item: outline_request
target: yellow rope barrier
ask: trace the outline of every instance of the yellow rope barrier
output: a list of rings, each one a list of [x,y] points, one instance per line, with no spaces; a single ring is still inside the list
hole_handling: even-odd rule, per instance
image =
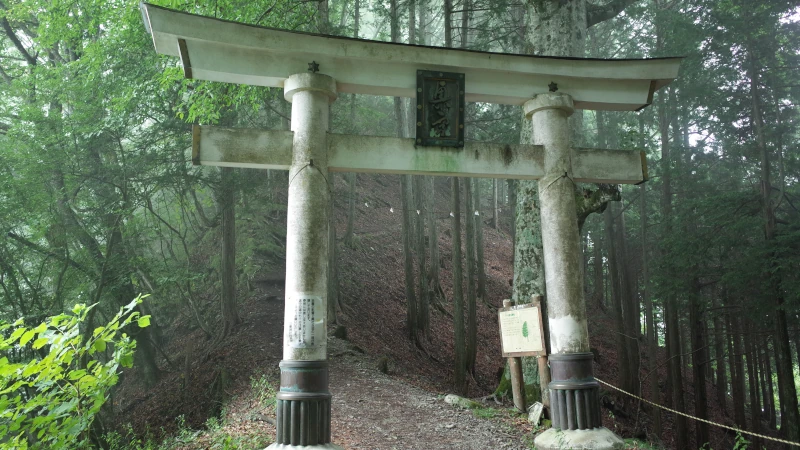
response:
[[[597,381],[613,389],[656,407],[688,418],[706,423],[715,426],[727,429],[732,431],[757,437],[777,442],[800,447],[800,443],[789,441],[760,434],[728,426],[690,415],[655,403],[619,388],[595,377]]]

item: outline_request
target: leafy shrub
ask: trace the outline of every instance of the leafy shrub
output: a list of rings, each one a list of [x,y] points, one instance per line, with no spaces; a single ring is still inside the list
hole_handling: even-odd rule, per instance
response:
[[[22,363],[11,363],[6,356],[0,358],[0,449],[21,449],[36,448],[59,449],[84,447],[89,445],[89,430],[95,416],[108,398],[109,389],[117,383],[119,366],[132,367],[135,342],[121,330],[136,319],[140,327],[149,326],[149,316],[142,316],[132,310],[142,301],[140,296],[122,309],[109,323],[83,335],[79,329],[94,306],[76,305],[71,313],[50,317],[34,328],[27,328],[21,319],[12,324],[0,323],[0,355],[6,355],[12,350],[30,346],[33,355],[45,355]]]

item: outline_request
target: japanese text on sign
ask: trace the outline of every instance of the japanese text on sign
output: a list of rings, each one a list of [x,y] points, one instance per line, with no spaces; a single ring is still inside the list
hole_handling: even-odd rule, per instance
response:
[[[294,314],[288,326],[288,342],[291,347],[298,348],[307,348],[314,347],[320,343],[324,337],[324,321],[322,307],[322,300],[319,296],[302,295],[298,295],[294,300],[291,305],[294,309]]]
[[[502,346],[504,356],[514,355],[515,356],[529,356],[539,354],[544,352],[544,345],[541,324],[540,312],[538,306],[530,305],[526,305],[516,307],[512,309],[500,312],[499,317]]]

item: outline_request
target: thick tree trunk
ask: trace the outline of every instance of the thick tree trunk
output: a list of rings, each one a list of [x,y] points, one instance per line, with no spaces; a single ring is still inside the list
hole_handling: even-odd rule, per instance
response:
[[[548,56],[568,56],[579,57],[584,56],[587,25],[586,4],[585,0],[567,2],[559,0],[536,0],[529,3],[528,17],[529,21],[528,43],[530,52],[537,55]]]
[[[414,342],[418,328],[417,319],[417,301],[415,293],[414,266],[412,247],[412,221],[411,217],[412,199],[411,175],[401,175],[401,208],[402,218],[401,227],[404,262],[405,288],[405,293],[407,305],[407,325],[409,338]],[[394,97],[394,108],[396,123],[396,136],[401,137],[407,137],[408,131],[403,105],[403,100],[399,97]],[[397,0],[390,0],[390,33],[392,42],[400,42],[399,13]]]
[[[360,26],[360,8],[361,10],[360,0],[355,0],[354,3],[354,33],[353,33],[355,38],[359,38]]]
[[[787,323],[787,316],[784,296],[781,286],[781,271],[772,258],[764,274],[769,285],[769,295],[773,297],[776,308],[774,316],[776,359],[776,366],[779,383],[779,394],[781,406],[781,428],[784,436],[791,441],[800,441],[800,414],[796,387],[794,381],[794,374]],[[772,198],[771,170],[769,149],[764,134],[762,117],[760,112],[758,69],[754,52],[749,44],[747,53],[749,61],[748,70],[752,109],[751,119],[761,160],[761,169],[760,178],[765,240],[769,242],[775,240],[776,230],[775,205]]]
[[[670,388],[673,408],[685,413],[681,359],[680,330],[677,307],[677,300],[672,294],[664,302],[668,364]],[[675,95],[670,88],[670,100],[662,99],[659,106],[658,114],[660,133],[662,194],[661,199],[661,211],[663,219],[663,236],[668,236],[671,232],[672,201],[671,166],[668,107],[673,103]],[[676,428],[676,440],[677,448],[688,448],[688,428],[686,418],[677,414],[675,418]]]
[[[774,343],[776,348],[776,362],[779,385],[779,397],[781,405],[781,428],[783,436],[794,442],[800,441],[800,424],[798,420],[798,401],[797,392],[794,381],[793,366],[790,353],[785,310],[780,308],[776,313],[775,327],[776,331]],[[783,307],[783,299],[779,298],[779,308]]]
[[[426,256],[425,215],[423,212],[425,208],[425,197],[423,184],[425,180],[420,176],[413,177],[414,189],[414,195],[416,215],[415,219],[416,229],[416,242],[417,264],[418,288],[417,318],[416,322],[418,330],[426,337],[429,337],[430,324],[429,309],[429,286],[427,277],[428,273],[426,266]]]
[[[538,209],[538,190],[536,182],[524,181],[517,181],[513,190],[516,205],[514,209],[516,213],[512,228],[516,237],[514,241],[514,247],[512,301],[516,304],[528,304],[535,295],[545,296],[544,266],[541,232],[541,219]],[[539,373],[539,366],[534,358],[523,357],[522,362],[527,385],[539,381],[542,399],[542,403],[549,406],[549,374]],[[547,328],[546,310],[543,306],[543,325]],[[543,333],[548,337],[549,333],[546,328]]]
[[[414,215],[412,215],[416,237],[415,248],[417,256],[417,275],[418,279],[417,288],[418,293],[416,309],[417,314],[415,339],[417,340],[417,345],[422,346],[422,338],[429,338],[429,295],[426,265],[425,222],[426,217],[424,213],[425,205],[425,196],[422,176],[409,177],[408,181],[413,187]],[[416,34],[416,4],[414,0],[409,0],[407,4],[408,10],[408,44],[415,44],[417,39]],[[415,132],[416,110],[413,106],[413,102],[409,101],[407,105],[406,137],[413,136]]]
[[[681,364],[682,370],[689,367],[691,358],[691,339],[690,341],[691,332],[688,320],[682,322],[678,319],[680,324],[681,332]]]
[[[604,282],[603,261],[601,247],[602,234],[598,232],[594,232],[591,234],[592,240],[593,262],[593,298],[600,310],[607,311],[604,302]]]
[[[222,222],[221,231],[222,235],[221,250],[221,272],[222,284],[221,309],[223,326],[222,337],[229,335],[240,321],[238,313],[236,293],[237,284],[236,271],[235,189],[234,169],[229,167],[221,167],[221,186]]]
[[[655,314],[650,293],[651,288],[649,274],[649,264],[647,234],[647,206],[646,199],[647,185],[643,183],[640,187],[641,202],[640,207],[641,245],[642,251],[642,273],[643,283],[642,298],[645,306],[646,337],[648,357],[648,380],[651,392],[651,402],[661,405],[661,398],[659,385],[657,353],[658,347],[658,336],[655,326]],[[661,408],[653,408],[651,414],[653,426],[653,433],[661,440],[662,427],[661,422]]]
[[[641,358],[639,345],[641,332],[641,309],[635,287],[635,278],[628,253],[626,239],[626,229],[624,215],[620,204],[615,201],[613,210],[619,210],[618,226],[615,230],[617,234],[616,242],[619,247],[618,261],[620,265],[619,280],[622,296],[626,338],[625,341],[627,348],[629,363],[627,367],[630,393],[640,394],[640,378],[639,374],[641,362]]]
[[[473,185],[473,207],[478,215],[473,215],[475,226],[476,265],[477,277],[477,295],[482,302],[486,302],[486,275],[484,259],[483,219],[481,212],[480,180],[476,178]]]
[[[796,360],[799,367],[800,365],[800,330],[795,330],[795,344]],[[800,316],[796,316],[795,319],[795,323],[800,323]]]
[[[111,234],[104,260],[97,263],[104,265],[112,296],[116,301],[118,307],[122,307],[130,303],[136,296],[136,291],[131,281],[130,274],[136,271],[131,270],[129,256],[126,251],[123,239],[124,234],[121,225],[122,221],[114,219],[115,225],[111,228]],[[131,336],[136,339],[137,349],[134,355],[135,363],[143,372],[146,386],[151,387],[157,382],[161,372],[156,363],[156,349],[151,328],[140,328],[135,322],[130,331]],[[143,306],[139,305],[134,309],[141,314],[145,314]]]
[[[496,179],[492,179],[492,220],[491,224],[492,228],[498,229],[499,210],[498,203],[498,187],[500,183],[498,179],[494,178]]]
[[[466,228],[466,243],[465,247],[466,255],[467,315],[466,338],[466,367],[470,374],[474,374],[477,345],[476,300],[475,273],[475,252],[476,248],[475,227],[475,220],[472,190],[472,178],[466,178],[463,180],[465,204],[465,212],[464,217]]]
[[[317,9],[316,22],[317,28],[319,33],[323,34],[327,34],[330,32],[329,9],[329,4],[328,0],[321,0],[317,2]]]
[[[407,0],[408,14],[408,28],[409,36],[408,43],[414,45],[412,44],[417,44],[416,27],[416,4],[415,0]],[[416,115],[416,111],[409,108],[409,112],[414,112]]]
[[[426,197],[426,202],[425,207],[429,233],[429,252],[430,256],[429,273],[429,291],[431,294],[430,302],[437,301],[444,299],[444,294],[440,280],[440,271],[441,263],[439,253],[439,238],[435,207],[435,177],[424,177],[429,193]]]
[[[751,426],[750,431],[757,433],[761,433],[761,404],[759,398],[759,388],[755,346],[753,345],[754,335],[754,327],[750,324],[746,324],[750,332],[744,341],[746,354],[746,365],[750,398],[750,406]],[[751,441],[754,448],[761,448],[761,439],[755,436],[751,436]]]
[[[328,279],[327,286],[327,320],[329,324],[338,324],[337,313],[338,300],[339,294],[338,271],[336,241],[335,219],[333,205],[333,201],[328,201],[328,254],[327,275]],[[328,178],[328,188],[331,193],[331,198],[333,195],[335,173],[329,173]]]
[[[417,308],[417,299],[415,293],[414,266],[412,250],[412,244],[411,199],[412,195],[411,188],[411,175],[401,175],[401,198],[402,220],[402,241],[404,258],[405,290],[407,305],[407,323],[409,338],[413,340],[416,339],[416,333],[418,329],[417,319],[418,315]]]
[[[704,321],[701,310],[701,292],[698,278],[694,278],[692,282],[693,294],[690,299],[690,309],[689,314],[691,333],[692,368],[693,372],[695,411],[695,415],[702,419],[708,419],[706,384],[706,367],[708,359],[706,348],[706,341],[704,333]],[[709,432],[707,423],[697,420],[695,424],[696,435],[695,445],[700,447],[709,442]]]
[[[615,224],[614,216],[616,208],[610,207],[604,212],[604,219],[608,252],[608,263],[611,282],[612,314],[615,327],[615,336],[618,366],[618,383],[621,388],[630,392],[631,382],[629,369],[631,362],[628,351],[627,336],[623,311],[622,282],[620,272],[620,258],[616,241]],[[627,398],[622,402],[627,404]]]
[[[513,302],[517,304],[528,303],[534,295],[544,295],[545,289],[545,284],[543,268],[543,253],[541,237],[541,220],[537,206],[538,200],[538,191],[536,182],[521,181],[516,183],[515,196],[517,201],[515,222],[514,275],[512,297]]]
[[[420,45],[430,45],[430,40],[428,34],[428,0],[417,0],[418,7],[419,25],[418,30],[419,28],[418,43]]]
[[[708,348],[705,350],[707,355],[708,359],[706,366],[706,379],[710,384],[714,385],[715,381],[715,374],[714,369],[711,363],[713,359],[710,348],[712,346],[710,333],[710,321],[706,314],[706,318],[703,322],[703,334],[706,340]]]
[[[780,357],[778,346],[775,341],[775,337],[773,334],[772,338],[773,344],[772,348],[773,350],[773,354],[772,356],[775,361],[775,367],[777,382],[778,400],[779,404],[776,412],[777,412],[776,422],[780,421],[783,427],[782,419],[786,416],[785,409],[785,404],[781,401],[780,392],[784,389],[782,385],[784,381],[778,374],[779,370],[778,368],[779,364],[778,360]]]
[[[539,205],[538,185],[537,181],[509,180],[509,197],[512,211],[511,232],[514,248],[512,301],[516,304],[529,303],[535,295],[545,296],[544,266]],[[548,382],[550,378],[549,373],[539,373],[539,366],[533,358],[522,359],[527,384],[538,380],[543,404],[550,406]],[[521,143],[532,143],[532,125],[529,119],[522,117]],[[535,40],[541,37],[528,29],[526,38]],[[543,322],[547,328],[548,320],[545,308],[542,308]],[[549,335],[548,330],[544,330],[545,336]]]
[[[461,36],[461,48],[468,49],[469,41],[469,22],[470,4],[470,0],[462,0],[461,7],[461,30],[460,28]]]
[[[730,354],[731,364],[732,386],[732,391],[734,407],[734,421],[739,428],[743,429],[747,428],[745,413],[746,398],[744,374],[742,360],[744,356],[741,342],[741,328],[738,315],[735,313],[729,316],[729,321],[731,333],[732,346]]]
[[[356,195],[357,174],[352,172],[347,174],[348,190],[348,209],[346,230],[343,240],[344,244],[352,248],[355,245],[353,241]],[[350,129],[356,134],[355,130],[356,126],[356,101],[355,94],[350,94],[349,111]],[[360,0],[355,0],[354,10],[353,38],[359,38],[360,28]]]
[[[466,350],[464,316],[464,303],[462,285],[461,235],[460,183],[458,177],[452,177],[451,193],[453,214],[452,227],[452,238],[453,250],[452,254],[454,310],[454,328],[455,340],[454,344],[455,354],[454,383],[455,391],[464,396],[467,391],[466,368]]]
[[[123,219],[116,214],[110,213],[103,218],[104,223],[111,236],[106,246],[106,254],[102,252],[100,242],[83,227],[70,203],[62,170],[58,168],[53,171],[51,178],[51,186],[56,196],[56,209],[67,230],[91,256],[95,264],[95,272],[102,277],[104,273],[109,284],[111,296],[116,303],[116,307],[121,307],[130,303],[135,297],[135,290],[130,280],[130,275],[136,271],[129,268],[130,261],[125,252],[122,229]],[[137,350],[134,355],[135,363],[143,372],[147,387],[154,385],[160,376],[160,371],[156,362],[156,352],[151,335],[150,328],[141,328],[134,322],[131,334],[137,343]],[[136,311],[143,315],[141,306],[137,306]],[[60,109],[60,105],[56,107],[51,105],[54,111]]]
[[[510,228],[509,232],[511,240],[516,247],[517,243],[516,234],[517,227],[516,223],[517,213],[517,193],[518,181],[509,179],[507,182],[508,198],[510,222]],[[516,259],[516,249],[515,250],[514,254]],[[524,143],[529,141],[520,141]],[[536,198],[539,196],[535,196],[532,198]]]
[[[769,339],[764,339],[762,348],[764,360],[767,392],[767,398],[769,401],[767,410],[768,416],[769,427],[774,430],[777,429],[777,417],[775,401],[774,400],[775,396],[773,380],[773,375],[771,359],[771,355],[769,349]]]
[[[342,239],[346,246],[353,247],[354,224],[356,197],[356,191],[357,175],[355,172],[347,173],[348,189],[348,208],[347,221],[345,235]]]
[[[759,417],[761,421],[765,420],[769,421],[769,406],[770,400],[768,396],[766,378],[766,374],[762,344],[763,338],[760,337],[752,343],[752,348],[755,353],[755,365],[758,376],[758,381],[760,389],[760,395],[762,408],[759,412]]]
[[[444,39],[445,43],[444,46],[449,48],[453,47],[452,38],[452,10],[453,12],[452,0],[444,0]]]
[[[725,336],[723,332],[723,314],[713,314],[714,332],[714,351],[716,362],[716,391],[717,401],[724,415],[728,416],[727,403],[727,395],[728,387],[725,364],[725,356],[724,343]],[[714,305],[715,309],[719,307],[719,302],[715,300]]]
[[[509,197],[512,207],[512,237],[515,247],[513,300],[518,303],[530,302],[531,295],[544,295],[543,261],[540,216],[538,201],[537,183],[528,181],[509,183]],[[570,1],[556,0],[537,0],[526,4],[527,27],[524,31],[523,52],[541,55],[582,57],[584,53],[584,41],[587,25],[586,4],[585,0]],[[532,131],[531,124],[524,118],[520,142],[530,144]],[[581,114],[573,114],[569,121],[573,124],[579,123]],[[543,400],[548,398],[548,387],[542,382],[542,390]],[[542,374],[541,380],[549,380],[549,374]],[[573,140],[573,145],[580,144],[578,140]],[[520,25],[524,25],[526,20],[520,20]],[[544,317],[544,323],[548,324],[548,319]],[[545,330],[545,336],[549,335],[549,331]]]

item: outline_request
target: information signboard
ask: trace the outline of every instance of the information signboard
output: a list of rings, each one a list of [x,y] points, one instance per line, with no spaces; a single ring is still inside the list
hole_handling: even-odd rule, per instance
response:
[[[538,356],[546,356],[541,312],[539,303],[532,303],[503,308],[499,309],[499,322],[503,357]]]

